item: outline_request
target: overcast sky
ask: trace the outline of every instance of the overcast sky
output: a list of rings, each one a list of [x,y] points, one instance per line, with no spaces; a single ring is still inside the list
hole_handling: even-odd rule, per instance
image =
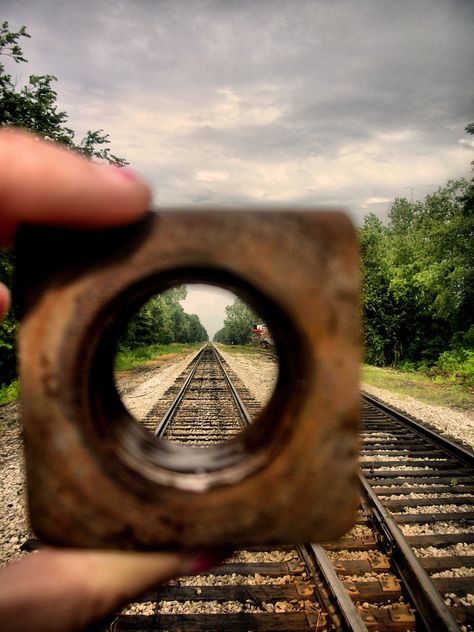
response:
[[[227,1],[93,0],[70,1],[0,0],[1,16],[14,29],[25,23],[32,38],[22,43],[28,63],[12,68],[21,83],[30,73],[56,75],[59,106],[68,112],[70,125],[80,134],[89,129],[102,128],[111,135],[113,152],[125,157],[152,184],[156,205],[267,204],[328,205],[347,209],[357,224],[368,211],[384,217],[394,197],[420,199],[450,178],[469,175],[473,138],[464,133],[465,125],[474,121],[474,2],[470,0],[322,0]]]
[[[186,298],[181,304],[186,312],[198,314],[203,325],[206,329],[211,340],[216,332],[222,328],[225,315],[225,307],[232,304],[236,297],[233,293],[227,291],[221,288],[198,284],[187,285],[188,294]]]

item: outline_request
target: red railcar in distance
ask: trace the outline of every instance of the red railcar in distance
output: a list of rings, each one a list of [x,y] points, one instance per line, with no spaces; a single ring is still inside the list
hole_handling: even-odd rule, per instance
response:
[[[256,348],[268,348],[274,345],[273,340],[271,335],[266,325],[262,323],[260,324],[254,324],[252,328],[252,345]]]

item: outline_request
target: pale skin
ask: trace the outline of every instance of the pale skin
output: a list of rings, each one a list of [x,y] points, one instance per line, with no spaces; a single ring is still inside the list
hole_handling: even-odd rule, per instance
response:
[[[214,565],[219,559],[212,553],[189,555],[182,553],[146,553],[103,551],[91,551],[45,548],[0,569],[0,632],[68,632],[91,629],[91,625],[102,620],[145,591],[175,576],[202,571]],[[150,203],[150,192],[146,184],[129,171],[106,165],[98,165],[52,143],[38,140],[23,131],[3,129],[0,133],[0,247],[11,246],[18,225],[25,222],[92,229],[129,223],[143,216]],[[10,300],[7,288],[0,284],[0,319],[7,313]]]

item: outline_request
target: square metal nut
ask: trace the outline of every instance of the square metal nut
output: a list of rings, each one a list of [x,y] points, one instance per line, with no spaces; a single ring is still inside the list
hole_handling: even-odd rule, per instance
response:
[[[17,238],[18,294],[22,311],[19,339],[19,360],[30,516],[33,529],[39,538],[55,545],[149,549],[296,543],[333,539],[352,527],[358,498],[358,423],[360,404],[358,379],[360,356],[359,263],[354,229],[345,215],[339,212],[283,210],[204,210],[174,209],[150,212],[144,220],[129,226],[99,231],[81,231],[42,227],[24,227]],[[222,445],[200,449],[156,439],[135,422],[117,394],[113,374],[115,346],[123,324],[150,297],[172,285],[200,281],[232,290],[256,309],[271,327],[279,356],[279,375],[273,396],[257,420],[238,437]]]

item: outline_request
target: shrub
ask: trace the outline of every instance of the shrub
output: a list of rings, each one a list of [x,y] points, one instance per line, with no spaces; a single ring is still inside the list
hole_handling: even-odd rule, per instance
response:
[[[446,375],[453,375],[460,378],[470,386],[474,386],[474,351],[463,348],[458,348],[451,351],[447,351],[440,354],[435,366]]]
[[[15,380],[9,384],[0,385],[0,404],[6,403],[13,400],[17,399],[19,394],[19,384],[18,380]]]
[[[418,368],[417,363],[410,360],[405,360],[403,361],[397,365],[397,369],[409,373],[414,373],[418,371]]]

